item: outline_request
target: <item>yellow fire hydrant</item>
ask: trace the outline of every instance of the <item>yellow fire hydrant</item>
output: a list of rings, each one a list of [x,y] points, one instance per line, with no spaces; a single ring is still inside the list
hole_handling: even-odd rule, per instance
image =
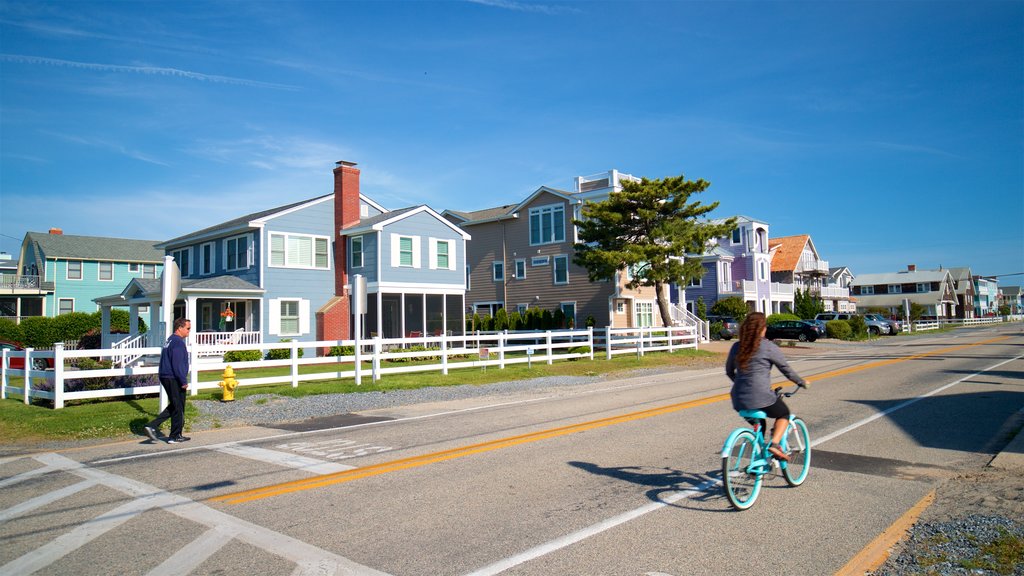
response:
[[[222,402],[234,401],[234,392],[238,384],[232,367],[229,364],[225,369],[222,375],[223,380],[218,384],[222,389]]]

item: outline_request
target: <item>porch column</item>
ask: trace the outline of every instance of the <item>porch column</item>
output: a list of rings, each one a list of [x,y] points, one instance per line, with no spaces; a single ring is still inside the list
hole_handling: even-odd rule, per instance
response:
[[[161,302],[159,300],[150,302],[150,311],[149,328],[147,341],[147,345],[152,346],[162,345],[164,340],[162,336],[163,332],[160,322],[161,314]]]
[[[101,307],[101,348],[106,349],[110,348],[112,339],[110,332],[111,330],[111,322],[110,313],[111,307],[104,303]]]
[[[198,326],[198,321],[196,313],[197,309],[197,303],[198,297],[190,295],[185,298],[185,306],[186,304],[185,317],[187,318],[192,322],[193,326]],[[194,340],[191,332],[190,334],[189,339],[189,344],[193,344]]]
[[[137,304],[130,304],[129,307],[129,332],[132,337],[138,335],[138,308],[139,308]]]

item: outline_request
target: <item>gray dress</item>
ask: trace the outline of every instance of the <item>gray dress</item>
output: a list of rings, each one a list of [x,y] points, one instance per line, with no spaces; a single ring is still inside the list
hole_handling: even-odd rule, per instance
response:
[[[790,381],[802,386],[806,382],[789,366],[782,351],[770,340],[762,339],[757,350],[749,359],[745,370],[740,370],[736,360],[739,349],[739,342],[735,343],[730,350],[726,364],[726,374],[734,384],[730,392],[734,410],[758,410],[773,405],[777,398],[771,387],[771,369],[774,364]]]

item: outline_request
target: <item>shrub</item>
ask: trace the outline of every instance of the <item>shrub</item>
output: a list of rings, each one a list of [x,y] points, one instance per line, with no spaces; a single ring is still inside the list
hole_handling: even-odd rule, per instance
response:
[[[71,340],[78,340],[91,329],[95,328],[92,315],[81,312],[70,312],[72,313],[62,314],[52,318],[52,330],[56,341]]]
[[[53,327],[52,318],[39,316],[41,317],[27,317],[22,319],[20,326],[23,334],[22,343],[25,346],[34,348],[51,346],[57,339]]]
[[[729,297],[718,301],[712,306],[711,311],[712,315],[729,316],[734,317],[741,324],[749,312],[747,304],[740,297]]]
[[[336,346],[331,347],[328,352],[326,356],[349,356],[354,355],[355,351],[355,346]]]
[[[846,340],[851,339],[853,333],[849,323],[845,320],[831,320],[826,323],[826,333],[828,337],[842,339]]]
[[[710,337],[711,335],[712,340],[721,340],[721,333],[724,327],[723,323],[719,321],[711,323],[709,327]]]
[[[260,350],[232,350],[234,351],[229,351],[224,354],[224,362],[249,362],[262,360],[263,356]],[[284,352],[288,352],[286,349]],[[286,358],[291,356],[285,356]]]
[[[585,322],[585,327],[586,327],[590,328],[595,326],[596,322],[595,318],[591,315],[587,315]]]
[[[0,319],[0,339],[20,343],[24,342],[24,335],[19,325],[13,321],[5,318]]]
[[[863,316],[856,315],[852,315],[847,321],[852,331],[851,337],[855,339],[865,337],[867,334],[867,326]]]
[[[789,313],[778,313],[767,316],[766,321],[767,324],[772,324],[778,321],[797,321],[802,319],[797,316]]]
[[[590,354],[591,350],[590,346],[577,346],[579,347],[570,348],[568,351],[569,354]],[[573,361],[577,360],[580,358],[571,358],[568,360]]]
[[[272,360],[291,359],[291,351],[287,348],[276,348],[267,351],[266,360]],[[303,357],[304,351],[301,347],[297,349],[297,355],[299,358]],[[280,343],[287,343],[292,341],[292,339],[282,339]]]
[[[504,308],[499,308],[495,313],[493,321],[493,329],[497,331],[501,331],[507,329],[509,326],[508,315]]]

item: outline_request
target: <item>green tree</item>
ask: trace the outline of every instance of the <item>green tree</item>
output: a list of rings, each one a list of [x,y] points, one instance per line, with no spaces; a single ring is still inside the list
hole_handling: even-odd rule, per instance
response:
[[[494,330],[500,331],[508,329],[509,325],[508,319],[508,315],[504,308],[500,308],[495,312],[494,321]]]
[[[910,304],[910,309],[909,313],[911,321],[916,321],[923,317],[927,310],[925,306],[912,301]]]
[[[653,286],[664,327],[672,324],[665,287],[672,282],[686,283],[703,275],[700,256],[711,239],[731,234],[737,222],[731,218],[720,224],[713,224],[702,218],[719,206],[717,201],[703,206],[699,201],[689,202],[690,196],[705,191],[711,184],[703,179],[692,181],[681,175],[662,179],[623,182],[623,191],[609,194],[608,199],[600,202],[587,202],[582,211],[583,220],[576,220],[579,241],[575,246],[574,263],[588,270],[589,281],[613,280],[617,272],[629,270],[630,276],[626,287]]]
[[[748,305],[739,297],[729,297],[717,301],[712,307],[711,311],[713,315],[726,316],[734,317],[738,322],[742,323],[749,311]]]
[[[821,298],[816,296],[809,291],[805,291],[797,289],[794,295],[794,313],[802,319],[814,319],[818,313],[824,312],[824,304]]]
[[[697,316],[702,320],[706,320],[707,312],[707,307],[702,296],[699,296],[697,300],[697,306],[696,304],[697,312]]]

